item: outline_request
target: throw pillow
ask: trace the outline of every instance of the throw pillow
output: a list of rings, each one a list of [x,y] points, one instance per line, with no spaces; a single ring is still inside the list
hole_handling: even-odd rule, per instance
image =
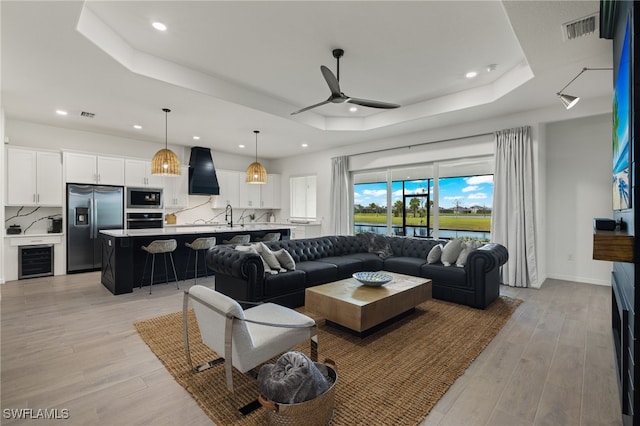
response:
[[[276,270],[281,270],[282,268],[278,260],[272,251],[264,243],[260,242],[256,244],[255,243],[256,249],[261,256],[271,269]]]
[[[384,235],[377,234],[373,233],[366,233],[366,237],[368,241],[368,252],[377,254],[383,259],[385,259],[392,256],[393,254],[392,250],[388,241]]]
[[[441,244],[437,244],[430,250],[427,256],[427,263],[430,264],[436,263],[440,262],[443,247]]]
[[[283,248],[274,252],[273,252],[282,267],[289,271],[295,270],[295,261],[287,250]]]
[[[471,240],[463,243],[463,248],[458,257],[456,261],[456,266],[460,267],[464,267],[466,264],[467,258],[470,252],[474,250],[479,247],[480,247],[481,243],[475,240]]]
[[[265,273],[273,274],[277,274],[278,270],[272,270],[263,257],[256,249],[253,245],[239,245],[235,247],[235,250],[244,252],[248,252],[257,254],[260,258],[263,264]]]
[[[302,353],[291,351],[284,354],[273,364],[265,364],[260,368],[257,380],[259,392],[268,399],[275,402],[288,404],[305,402],[320,396],[329,389],[330,385],[326,378],[312,360]]]
[[[450,266],[453,264],[455,264],[462,249],[463,240],[459,239],[453,239],[448,242],[444,247],[442,251],[441,260],[444,266]]]

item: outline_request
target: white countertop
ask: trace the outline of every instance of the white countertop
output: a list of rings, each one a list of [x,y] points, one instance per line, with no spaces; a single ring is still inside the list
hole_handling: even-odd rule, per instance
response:
[[[113,237],[148,236],[162,236],[186,234],[215,233],[228,233],[226,232],[241,233],[244,231],[266,231],[274,229],[293,229],[296,227],[289,225],[272,224],[254,224],[242,226],[238,225],[231,227],[223,225],[167,225],[161,229],[157,228],[147,229],[131,229],[101,230],[100,232]]]

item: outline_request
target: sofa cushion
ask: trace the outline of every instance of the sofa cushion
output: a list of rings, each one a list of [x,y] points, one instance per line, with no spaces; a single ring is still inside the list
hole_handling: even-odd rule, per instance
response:
[[[421,266],[419,276],[431,279],[441,285],[453,285],[459,287],[466,287],[467,285],[466,272],[464,268],[451,267],[447,267],[441,264],[425,264]]]
[[[462,246],[463,242],[461,239],[453,239],[448,242],[444,247],[441,257],[441,261],[445,266],[449,266],[455,264],[459,255],[462,250]]]
[[[384,260],[384,270],[387,271],[416,276],[420,276],[420,269],[422,265],[426,264],[426,258],[400,257],[392,257]]]
[[[276,275],[266,275],[264,281],[264,295],[268,297],[287,293],[294,292],[304,287],[306,277],[304,272],[295,270],[279,273]]]
[[[306,281],[305,284],[306,287],[322,284],[338,280],[338,267],[334,264],[317,261],[296,262],[296,270],[305,272]]]
[[[340,256],[338,257],[329,257],[323,258],[318,260],[318,262],[325,262],[331,264],[336,265],[337,269],[338,279],[342,279],[350,277],[353,273],[363,271],[363,261],[359,259],[348,256]]]
[[[383,269],[384,265],[384,260],[380,258],[377,254],[371,253],[365,252],[367,253],[355,253],[347,255],[345,257],[357,259],[362,262],[362,269],[356,272],[367,271],[378,271]]]

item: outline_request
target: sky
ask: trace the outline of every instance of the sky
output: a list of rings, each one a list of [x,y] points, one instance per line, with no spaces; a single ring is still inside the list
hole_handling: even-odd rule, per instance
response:
[[[482,176],[441,178],[439,182],[439,190],[440,194],[439,203],[441,208],[454,208],[458,200],[460,207],[470,207],[474,205],[485,206],[491,209],[493,201],[493,175],[484,175]],[[386,206],[387,202],[386,198],[387,186],[386,182],[358,184],[354,185],[354,204],[360,204],[366,207],[375,202],[378,206]],[[405,182],[405,192],[410,193],[425,193],[427,180]],[[402,182],[394,182],[392,186],[392,204],[397,200],[401,200],[402,194]],[[430,189],[433,195],[433,185]]]

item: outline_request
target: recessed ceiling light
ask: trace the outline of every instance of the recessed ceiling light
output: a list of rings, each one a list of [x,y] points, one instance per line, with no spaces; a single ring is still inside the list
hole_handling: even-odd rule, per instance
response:
[[[308,147],[308,144],[307,143],[303,143],[302,142],[301,147],[306,148]]]
[[[56,110],[56,114],[64,116],[68,115],[68,112],[63,110]]]
[[[358,111],[358,108],[354,106],[351,106],[349,109],[350,112],[354,112]]]
[[[246,148],[245,147],[245,145],[241,144],[239,144],[238,147],[242,149]]]
[[[474,78],[479,74],[475,71],[471,71],[465,74],[466,78],[472,79],[470,78]]]
[[[134,128],[139,130],[142,129],[142,126],[137,124],[132,126],[134,127]]]
[[[193,136],[193,140],[200,140],[200,136]]]
[[[167,29],[166,25],[160,22],[153,22],[152,25],[156,30],[161,31],[166,31]]]

